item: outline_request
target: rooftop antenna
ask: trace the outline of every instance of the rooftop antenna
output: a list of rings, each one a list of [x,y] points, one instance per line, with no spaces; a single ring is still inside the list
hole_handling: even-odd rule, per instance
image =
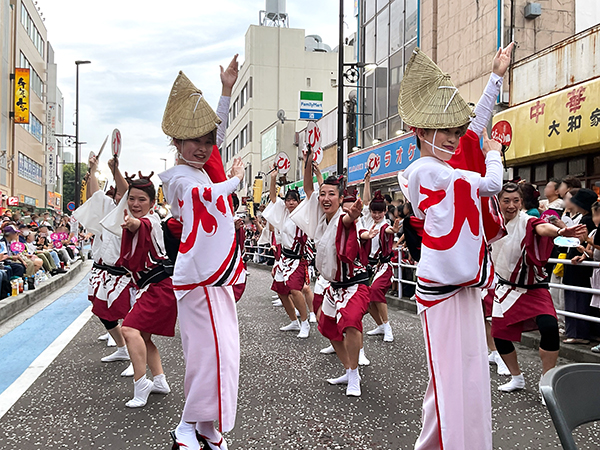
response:
[[[259,12],[259,22],[261,26],[282,27],[289,28],[289,17],[286,11],[286,0],[266,0],[266,9]]]

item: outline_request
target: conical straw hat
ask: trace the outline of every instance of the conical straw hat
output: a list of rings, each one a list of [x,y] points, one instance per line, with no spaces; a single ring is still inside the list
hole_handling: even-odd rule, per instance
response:
[[[460,127],[468,123],[475,115],[470,107],[462,97],[452,82],[449,75],[442,72],[438,66],[426,55],[419,48],[415,48],[413,55],[408,63],[404,77],[401,83],[398,105],[399,114],[403,121],[410,126],[417,128],[432,129],[438,129]]]
[[[201,90],[197,89],[181,70],[173,85],[165,110],[162,123],[162,128],[165,134],[176,139],[193,139],[203,136],[216,129],[218,124],[222,122],[204,98]]]

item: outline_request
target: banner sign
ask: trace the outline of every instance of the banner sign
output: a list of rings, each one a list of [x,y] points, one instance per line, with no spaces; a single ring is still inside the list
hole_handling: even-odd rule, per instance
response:
[[[55,136],[56,126],[56,103],[48,103],[46,113],[46,184],[52,186],[56,183],[57,167],[56,158],[56,140]]]
[[[300,115],[300,120],[316,120],[320,119],[323,115],[323,92],[300,91],[299,105]]]
[[[29,103],[30,81],[30,69],[16,68],[15,71],[15,94],[14,117],[15,123],[24,124],[29,124]]]
[[[363,181],[367,169],[372,169],[371,181],[387,178],[395,178],[398,171],[405,170],[411,162],[419,158],[420,153],[416,145],[416,138],[413,132],[405,135],[372,147],[350,154],[348,158],[348,184],[356,184]]]
[[[491,138],[509,146],[505,156],[508,162],[534,157],[540,160],[552,153],[561,154],[570,149],[596,148],[600,142],[600,79],[595,79],[588,82],[577,85],[520,105],[512,107],[495,115]]]

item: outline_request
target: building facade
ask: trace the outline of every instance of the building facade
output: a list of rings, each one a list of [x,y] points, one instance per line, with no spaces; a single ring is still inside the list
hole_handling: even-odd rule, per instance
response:
[[[260,172],[267,173],[280,151],[286,153],[292,164],[288,177],[291,181],[297,173],[299,154],[296,132],[306,126],[306,121],[300,120],[299,101],[301,91],[322,94],[322,111],[329,111],[337,105],[337,74],[338,54],[327,49],[318,36],[305,36],[304,30],[279,27],[251,25],[246,33],[244,61],[240,69],[238,80],[232,93],[228,127],[222,150],[224,165],[229,168],[234,157],[241,157],[246,166],[245,195],[255,176]],[[349,45],[344,47],[346,61],[354,61],[354,47]],[[286,113],[283,120],[277,116],[280,109]],[[266,178],[265,187],[269,184]]]
[[[514,41],[518,43],[514,52],[514,61],[522,60],[574,35],[579,28],[600,21],[597,2],[586,0],[540,0],[536,2],[525,0],[492,0],[481,2],[466,0],[361,0],[358,12],[360,55],[361,61],[377,64],[377,69],[362,73],[363,90],[359,88],[363,117],[358,126],[359,150],[384,147],[380,143],[394,139],[408,131],[397,114],[397,101],[400,83],[413,50],[417,45],[448,73],[466,101],[476,103],[482,93],[491,71],[491,62],[498,48]],[[505,77],[503,93],[499,96],[496,109],[500,111],[512,104],[511,97],[516,80],[511,79],[511,72]],[[528,89],[534,82],[520,80],[521,88]],[[395,189],[391,173],[388,182],[390,190]],[[537,15],[536,7],[532,8],[531,3],[537,5],[541,14]],[[387,184],[384,178],[380,183]]]

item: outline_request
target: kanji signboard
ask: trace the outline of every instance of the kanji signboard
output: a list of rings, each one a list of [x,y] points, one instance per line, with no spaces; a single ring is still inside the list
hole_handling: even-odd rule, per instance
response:
[[[30,79],[30,69],[16,68],[15,71],[15,92],[14,117],[15,123],[24,124],[29,124],[29,114],[30,116],[29,105]]]
[[[516,106],[497,114],[494,118],[494,125],[492,131],[492,138],[504,142],[508,137],[510,145],[506,153],[507,162],[564,150],[589,147],[600,143],[600,78],[585,83],[565,89],[533,101]],[[510,130],[510,138],[506,131]]]

